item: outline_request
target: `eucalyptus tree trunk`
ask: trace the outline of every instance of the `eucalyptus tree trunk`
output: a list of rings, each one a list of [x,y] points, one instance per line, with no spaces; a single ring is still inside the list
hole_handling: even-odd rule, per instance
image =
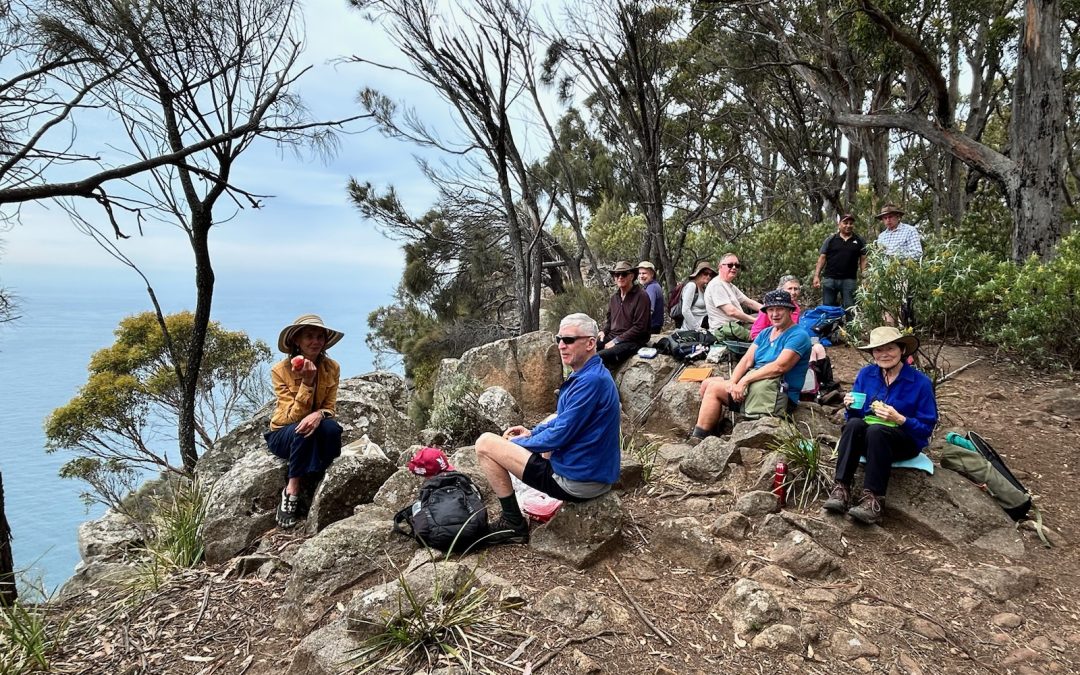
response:
[[[1021,31],[1017,68],[1014,80],[1010,129],[1011,158],[1015,163],[1015,169],[1007,178],[1006,187],[1013,216],[1012,252],[1014,260],[1020,261],[1033,254],[1046,259],[1065,233],[1061,215],[1064,196],[1064,93],[1061,60],[1061,21],[1059,0],[1027,0],[1024,24]]]
[[[17,598],[17,591],[15,583],[13,558],[11,547],[11,532],[6,517],[4,506],[4,497],[2,473],[0,473],[0,606],[9,606],[14,603]]]

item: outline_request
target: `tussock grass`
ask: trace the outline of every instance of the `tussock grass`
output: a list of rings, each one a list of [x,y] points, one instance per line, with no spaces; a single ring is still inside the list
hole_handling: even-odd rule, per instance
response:
[[[809,426],[804,423],[801,425],[785,420],[781,425],[777,440],[769,445],[770,449],[780,455],[787,467],[785,479],[783,485],[789,500],[801,510],[806,510],[808,506],[828,493],[832,485],[833,467],[830,450],[826,450],[812,435]]]

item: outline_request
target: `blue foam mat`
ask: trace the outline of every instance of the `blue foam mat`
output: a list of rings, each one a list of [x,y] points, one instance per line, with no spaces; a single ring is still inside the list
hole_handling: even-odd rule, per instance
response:
[[[934,475],[934,465],[929,456],[921,452],[916,457],[906,460],[898,461],[892,463],[892,468],[898,468],[920,470],[930,475]],[[866,464],[866,456],[860,457],[860,464]]]

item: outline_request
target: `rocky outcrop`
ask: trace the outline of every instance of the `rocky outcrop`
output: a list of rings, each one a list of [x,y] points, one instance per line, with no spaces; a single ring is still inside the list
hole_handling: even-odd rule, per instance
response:
[[[322,530],[329,525],[352,515],[358,505],[370,503],[384,483],[395,471],[395,467],[378,446],[372,443],[367,443],[335,460],[320,483],[314,496],[307,520],[308,531],[315,533]]]
[[[725,594],[719,602],[719,610],[732,621],[735,632],[744,634],[748,632],[759,631],[779,621],[782,615],[782,606],[775,596],[760,583],[754,580],[744,578],[738,580]]]
[[[265,450],[242,455],[231,469],[214,482],[207,498],[207,509],[202,532],[206,560],[210,565],[223,562],[244,551],[275,525],[275,513],[287,475],[287,464]]]
[[[61,602],[66,602],[74,600],[84,594],[91,593],[97,595],[113,589],[121,589],[139,576],[139,570],[135,567],[124,563],[100,561],[93,561],[88,563],[80,563],[76,568],[74,575],[59,589],[57,599]]]
[[[705,572],[716,572],[729,565],[733,559],[731,553],[715,542],[708,531],[696,518],[690,517],[664,520],[658,523],[652,534],[651,545],[656,552],[679,567]]]
[[[522,424],[524,420],[522,411],[517,403],[507,390],[498,386],[492,386],[484,390],[477,399],[480,413],[499,434],[512,426]]]
[[[985,535],[1005,527],[1012,528],[1013,523],[993,499],[957,473],[939,467],[932,476],[913,470],[900,470],[892,472],[885,504],[888,518],[902,518],[923,528],[940,538],[956,546],[995,546],[992,539],[980,542]]]
[[[291,560],[292,567],[276,624],[284,630],[299,631],[312,625],[343,593],[370,576],[378,574],[396,574],[395,566],[400,566],[412,556],[416,548],[416,543],[393,532],[392,513],[371,504],[359,508],[359,513],[331,525],[302,544]]]
[[[689,478],[702,482],[714,482],[719,480],[728,469],[729,463],[738,462],[738,457],[735,445],[728,439],[713,436],[705,439],[688,451],[680,463],[680,471]]]
[[[557,515],[547,523],[532,531],[529,545],[535,551],[553,557],[579,569],[587,567],[602,559],[618,545],[623,525],[623,514],[620,499],[613,491],[600,497],[583,503],[565,503]]]
[[[455,375],[464,375],[478,382],[485,387],[500,387],[510,394],[524,412],[531,415],[541,415],[555,411],[556,391],[562,384],[562,364],[552,334],[546,331],[537,331],[514,338],[500,340],[468,350],[458,359],[444,359],[440,365],[435,386],[436,398],[440,389],[445,388]]]
[[[145,534],[143,529],[128,516],[109,509],[100,519],[83,522],[78,529],[78,548],[81,559],[86,562],[124,559],[128,552],[145,544]]]

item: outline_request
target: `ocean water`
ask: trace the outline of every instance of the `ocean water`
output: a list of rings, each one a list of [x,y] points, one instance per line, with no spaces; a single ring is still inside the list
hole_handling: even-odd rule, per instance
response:
[[[112,332],[122,317],[151,309],[147,294],[132,276],[108,275],[78,283],[63,283],[35,274],[22,275],[7,269],[3,284],[17,295],[20,319],[0,327],[0,425],[4,430],[0,456],[7,517],[14,534],[13,549],[16,567],[25,571],[27,579],[39,581],[49,591],[69,578],[79,560],[76,534],[79,523],[102,514],[100,505],[87,510],[79,498],[81,482],[58,478],[58,468],[73,455],[62,451],[49,455],[44,452],[43,420],[53,409],[67,402],[85,382],[90,354],[113,343]],[[317,312],[331,326],[346,333],[344,340],[333,348],[330,354],[341,363],[344,377],[373,370],[373,358],[364,341],[368,313],[389,299],[395,278],[365,279],[361,277],[337,279],[314,293],[308,288],[295,288],[270,280],[239,276],[235,279],[219,273],[211,317],[226,327],[266,341],[275,353],[278,331],[299,314]],[[166,312],[194,308],[193,283],[185,279],[173,279],[155,288]]]

